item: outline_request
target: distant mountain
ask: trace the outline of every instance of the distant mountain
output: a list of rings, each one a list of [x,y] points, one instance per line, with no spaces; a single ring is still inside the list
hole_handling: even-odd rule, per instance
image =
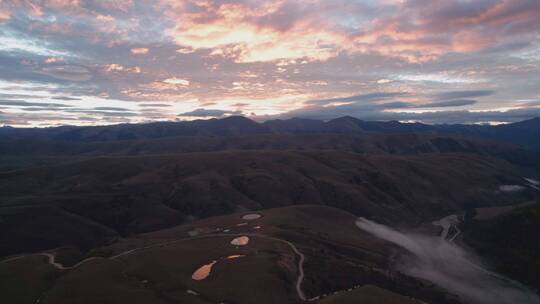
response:
[[[264,125],[269,127],[273,132],[298,134],[301,133],[334,133],[349,134],[370,132],[387,133],[422,132],[423,131],[435,131],[434,127],[429,125],[418,123],[401,123],[397,121],[390,121],[386,122],[378,121],[363,121],[350,116],[346,116],[331,120],[326,122],[317,120],[296,118],[285,120],[272,120],[264,122]]]
[[[62,141],[77,141],[88,142],[162,138],[180,136],[228,136],[254,134],[270,133],[270,131],[264,126],[244,117],[235,116],[222,119],[199,120],[184,122],[159,122],[143,124],[123,124],[107,126],[93,126],[87,127],[67,126],[48,128],[12,128],[8,127],[0,128],[0,136],[13,139],[19,138],[30,139],[42,139]]]
[[[270,134],[316,134],[321,133],[344,134],[360,134],[371,133],[394,134],[412,133],[472,137],[496,140],[516,144],[535,149],[540,149],[540,118],[504,125],[493,126],[483,125],[430,125],[419,123],[403,123],[396,121],[364,121],[353,117],[347,116],[327,121],[297,118],[282,120],[274,120],[258,123],[242,116],[234,116],[221,119],[200,120],[175,122],[159,122],[144,124],[124,124],[108,126],[99,126],[85,127],[67,126],[51,128],[16,128],[6,127],[0,128],[0,135],[2,139],[35,139],[61,141],[71,141],[90,142],[162,138],[184,136],[236,136]]]
[[[196,130],[200,134],[206,135],[229,136],[249,135],[270,133],[270,130],[263,125],[241,116],[234,116],[221,119],[197,120],[186,124]]]
[[[263,125],[267,127],[274,133],[287,133],[291,134],[314,133],[319,132],[324,128],[325,122],[319,120],[296,118],[284,120],[270,120],[263,123]]]
[[[540,149],[540,118],[536,118],[512,124],[504,125],[500,125],[493,128],[492,135],[494,139],[502,140],[531,147],[536,149]]]
[[[396,121],[364,121],[350,116],[346,116],[328,121],[327,122],[307,119],[294,118],[287,120],[273,120],[264,122],[263,125],[267,126],[272,132],[293,134],[312,133],[328,133],[351,134],[373,133],[392,134],[398,134],[409,133],[457,136],[490,139],[516,144],[535,149],[540,149],[540,118],[536,118],[520,122],[510,124],[494,126],[484,125],[463,125],[459,124],[447,125],[431,125],[419,123],[403,123]]]

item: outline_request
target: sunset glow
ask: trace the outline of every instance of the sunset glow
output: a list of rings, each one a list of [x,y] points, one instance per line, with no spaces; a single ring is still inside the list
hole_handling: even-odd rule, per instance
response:
[[[349,115],[365,119],[385,120],[389,119],[439,122],[481,123],[490,121],[509,122],[540,116],[540,2],[536,0],[481,0],[477,1],[419,0],[398,1],[346,0],[261,1],[249,0],[140,0],[96,1],[46,0],[5,0],[0,2],[0,125],[22,126],[85,125],[206,118],[242,115],[258,120],[295,117],[326,119]]]

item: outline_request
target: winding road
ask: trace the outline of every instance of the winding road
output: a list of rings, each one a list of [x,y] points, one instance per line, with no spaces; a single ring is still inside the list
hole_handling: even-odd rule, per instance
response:
[[[218,234],[208,234],[204,235],[178,239],[154,244],[125,251],[110,257],[91,257],[83,260],[72,266],[64,266],[55,260],[56,257],[54,253],[45,252],[21,255],[0,261],[0,263],[5,263],[31,256],[44,256],[48,258],[48,263],[60,271],[74,269],[92,260],[103,259],[113,260],[122,257],[126,256],[145,250],[155,248],[168,246],[180,242],[213,237],[231,237],[246,236],[262,238],[280,242],[288,245],[299,258],[298,263],[298,275],[295,286],[299,298],[303,301],[309,301],[306,297],[304,292],[302,289],[302,285],[304,278],[304,265],[305,257],[294,244],[286,240],[281,239],[261,234],[253,233],[235,233],[233,234],[222,233]]]
[[[440,236],[443,240],[447,240],[448,242],[452,243],[455,239],[461,232],[458,227],[458,225],[460,221],[459,216],[461,215],[453,214],[455,215],[450,215],[443,218],[437,221],[433,221],[432,223],[433,225],[442,227],[443,229],[440,235]],[[450,228],[454,228],[456,232],[449,239],[448,235],[450,231]]]

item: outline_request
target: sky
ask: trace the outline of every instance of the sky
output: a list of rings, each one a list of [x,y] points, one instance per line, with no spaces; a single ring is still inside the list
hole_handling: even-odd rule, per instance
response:
[[[540,116],[540,0],[254,0],[0,0],[0,125],[19,127],[42,127],[62,125],[96,125],[218,118],[234,115],[243,115],[258,121],[299,117],[325,120],[347,115],[367,120],[394,120],[433,123],[506,123]]]

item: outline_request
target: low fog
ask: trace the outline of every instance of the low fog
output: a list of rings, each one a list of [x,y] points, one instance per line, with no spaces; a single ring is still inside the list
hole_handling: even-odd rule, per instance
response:
[[[401,257],[397,267],[399,271],[412,276],[430,281],[458,296],[467,303],[483,304],[506,303],[510,304],[523,303],[521,304],[540,303],[540,298],[532,292],[518,283],[504,278],[485,269],[480,262],[479,258],[459,247],[440,238],[400,232],[388,227],[360,217],[356,223],[358,227],[380,238],[388,241],[406,250],[406,254]]]

